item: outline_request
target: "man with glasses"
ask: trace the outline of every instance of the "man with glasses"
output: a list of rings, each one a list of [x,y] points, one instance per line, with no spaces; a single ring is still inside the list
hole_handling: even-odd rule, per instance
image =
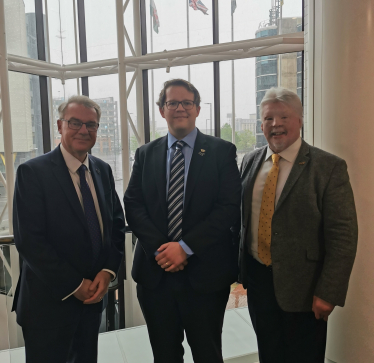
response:
[[[195,362],[208,363],[222,363],[221,337],[224,314],[230,291],[230,284],[235,281],[237,270],[237,251],[229,229],[240,215],[240,180],[236,160],[236,149],[234,145],[221,139],[202,134],[196,127],[196,119],[200,112],[200,94],[192,84],[182,79],[166,81],[157,102],[162,117],[166,119],[168,130],[167,135],[139,148],[136,152],[132,175],[124,199],[127,221],[138,240],[135,251],[132,275],[137,284],[137,294],[146,321],[155,363],[183,363],[183,342],[185,332]]]
[[[123,211],[116,192],[111,169],[108,164],[88,153],[95,143],[101,114],[100,107],[86,96],[74,96],[59,106],[60,118],[57,123],[62,143],[51,152],[20,165],[17,171],[14,199],[14,235],[16,246],[23,260],[22,269],[13,304],[17,314],[17,322],[21,325],[24,334],[27,363],[97,362],[97,342],[102,312],[107,302],[106,295],[110,281],[114,279],[122,259],[125,228]]]

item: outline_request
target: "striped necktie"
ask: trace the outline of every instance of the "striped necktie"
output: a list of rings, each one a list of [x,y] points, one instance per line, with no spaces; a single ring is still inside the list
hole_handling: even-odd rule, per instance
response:
[[[99,222],[94,203],[93,197],[85,176],[85,172],[88,168],[83,164],[78,168],[80,179],[80,189],[82,196],[84,211],[88,227],[89,233],[91,239],[92,251],[92,266],[95,266],[96,262],[97,262],[101,252],[102,244],[102,236]]]
[[[265,265],[268,266],[272,263],[270,250],[271,244],[271,225],[275,207],[275,199],[276,189],[279,171],[279,161],[280,157],[279,154],[273,154],[272,157],[273,165],[268,174],[265,182],[265,186],[263,192],[260,213],[259,225],[258,232],[258,255]]]
[[[184,186],[185,161],[182,150],[185,145],[185,141],[176,141],[176,149],[172,161],[171,160],[169,186],[167,202],[168,210],[168,235],[169,241],[179,242],[182,235],[182,218],[183,208]]]

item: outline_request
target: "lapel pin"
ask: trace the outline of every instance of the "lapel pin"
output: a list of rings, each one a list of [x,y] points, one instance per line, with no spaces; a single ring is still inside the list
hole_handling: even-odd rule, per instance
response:
[[[305,160],[304,162],[299,162],[299,165],[304,165],[305,164]]]
[[[95,169],[98,174],[100,174],[100,170],[97,168]]]

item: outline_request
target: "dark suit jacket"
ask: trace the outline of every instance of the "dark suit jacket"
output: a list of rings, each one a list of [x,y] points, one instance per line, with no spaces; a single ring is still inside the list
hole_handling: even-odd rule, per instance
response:
[[[183,233],[182,238],[195,254],[188,259],[186,271],[192,286],[197,291],[210,292],[225,288],[234,281],[237,268],[237,250],[233,242],[230,228],[240,214],[240,180],[238,168],[235,161],[236,149],[233,144],[198,132],[190,165],[187,181],[182,226]],[[166,157],[167,153],[167,135],[141,147],[136,152],[132,175],[124,199],[126,215],[130,227],[138,239],[134,257],[132,276],[136,282],[150,289],[156,288],[164,272],[156,262],[154,253],[163,244],[169,241],[167,235]]]
[[[89,155],[89,164],[102,215],[104,233],[102,253],[96,268],[92,269],[92,251],[89,233],[83,210],[73,183],[59,146],[55,150],[19,165],[15,186],[13,220],[15,244],[23,260],[23,265],[14,300],[13,308],[17,311],[17,321],[21,326],[36,329],[46,329],[67,325],[76,322],[83,307],[82,302],[72,296],[62,302],[62,299],[74,291],[80,284],[83,278],[93,279],[100,270],[104,268],[117,272],[123,253],[123,245],[125,237],[125,227],[123,211],[117,195],[110,166],[98,158]],[[103,308],[103,302],[96,304],[98,310]]]
[[[275,209],[272,221],[272,233],[271,248],[275,294],[279,305],[285,311],[311,311],[314,295],[335,305],[344,305],[349,279],[356,253],[358,228],[354,200],[345,161],[336,156],[309,145],[304,140]],[[242,184],[242,217],[241,250],[241,279],[245,288],[247,284],[247,275],[246,271],[248,242],[251,235],[251,225],[250,216],[252,204],[252,195],[254,183],[266,155],[266,146],[248,154],[243,159],[241,170]]]

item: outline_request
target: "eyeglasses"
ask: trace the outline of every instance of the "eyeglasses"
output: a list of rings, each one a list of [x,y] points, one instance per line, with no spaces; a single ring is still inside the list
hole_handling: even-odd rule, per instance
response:
[[[182,106],[185,110],[189,110],[193,108],[194,106],[194,101],[186,100],[178,102],[179,101],[171,101],[165,102],[167,109],[172,110],[176,110],[179,106],[179,104],[182,104]]]
[[[97,131],[99,127],[99,123],[92,121],[87,122],[85,123],[79,120],[73,118],[69,120],[61,119],[59,120],[68,122],[68,126],[70,129],[77,130],[81,129],[82,125],[84,124],[89,132],[95,132]]]

